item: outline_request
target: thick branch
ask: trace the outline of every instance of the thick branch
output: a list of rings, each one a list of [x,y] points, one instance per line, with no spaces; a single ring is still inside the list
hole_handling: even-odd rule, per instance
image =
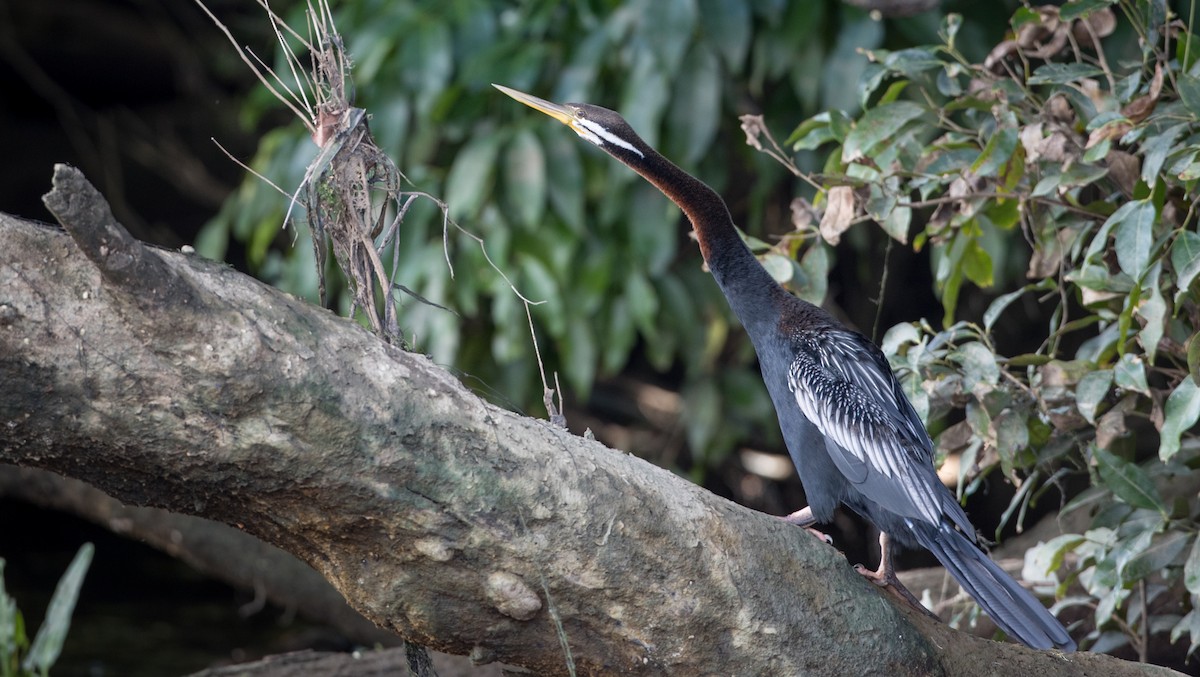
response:
[[[142,311],[151,312],[168,304],[183,308],[198,310],[199,301],[192,287],[181,280],[172,268],[156,256],[149,255],[149,250],[131,236],[127,230],[116,221],[108,204],[77,168],[60,164],[55,167],[52,191],[43,197],[46,207],[79,244],[81,251],[91,259],[103,275],[114,283],[114,289],[127,295]]]
[[[154,508],[125,506],[92,486],[42,470],[0,464],[0,497],[21,500],[43,507],[74,514],[120,534],[139,540],[184,561],[201,573],[239,588],[253,591],[257,600],[295,611],[305,618],[331,626],[354,642],[367,646],[378,645],[390,647],[400,644],[400,638],[377,627],[348,606],[343,598],[313,569],[289,554],[230,526],[196,517],[173,513]]]
[[[264,286],[224,266],[172,253],[144,249],[206,302],[185,312],[202,313],[203,321],[178,323],[171,305],[144,309],[151,315],[130,322],[119,301],[131,293],[122,279],[102,275],[80,249],[94,240],[0,215],[0,462],[41,467],[84,480],[120,500],[225,521],[297,555],[321,572],[364,616],[416,642],[453,653],[527,666],[547,674],[612,674],[984,674],[999,660],[1021,673],[1141,675],[1144,668],[1085,653],[1067,657],[979,640],[898,610],[831,549],[793,527],[711,495],[668,472],[540,422],[487,405],[426,358],[391,348],[357,326]]]

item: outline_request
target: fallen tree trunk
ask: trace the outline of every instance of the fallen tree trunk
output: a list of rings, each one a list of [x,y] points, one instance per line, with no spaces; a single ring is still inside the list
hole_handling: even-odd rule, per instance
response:
[[[207,260],[143,247],[116,224],[101,197],[76,170],[59,166],[47,204],[67,231],[0,215],[0,462],[43,468],[83,480],[127,504],[154,506],[226,522],[296,555],[317,569],[365,617],[413,642],[482,661],[500,660],[550,674],[993,674],[1000,664],[1011,674],[1146,674],[1167,672],[1086,653],[1067,656],[979,640],[898,608],[852,570],[838,553],[794,527],[723,500],[658,467],[559,429],[488,405],[428,359],[388,346],[360,327]]]

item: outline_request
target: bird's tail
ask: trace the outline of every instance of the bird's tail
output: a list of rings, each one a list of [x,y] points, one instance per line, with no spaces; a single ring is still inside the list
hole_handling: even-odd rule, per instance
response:
[[[947,570],[978,603],[1001,629],[1027,646],[1039,649],[1055,648],[1064,651],[1075,651],[1076,645],[1060,622],[1029,592],[1023,588],[962,533],[949,526],[936,527],[916,523],[913,530],[921,545],[931,551]]]

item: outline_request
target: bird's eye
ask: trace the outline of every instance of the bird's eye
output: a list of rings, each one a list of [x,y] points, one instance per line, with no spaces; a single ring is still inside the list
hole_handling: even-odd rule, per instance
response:
[[[586,115],[584,111],[580,109],[575,109],[574,114],[575,118],[581,120],[586,119]]]

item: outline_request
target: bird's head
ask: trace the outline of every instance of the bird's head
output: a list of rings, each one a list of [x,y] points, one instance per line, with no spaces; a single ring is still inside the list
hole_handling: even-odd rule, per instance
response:
[[[581,137],[621,160],[628,162],[644,159],[647,146],[620,115],[613,111],[595,105],[576,103],[556,104],[504,86],[492,85],[513,98],[567,125]]]

